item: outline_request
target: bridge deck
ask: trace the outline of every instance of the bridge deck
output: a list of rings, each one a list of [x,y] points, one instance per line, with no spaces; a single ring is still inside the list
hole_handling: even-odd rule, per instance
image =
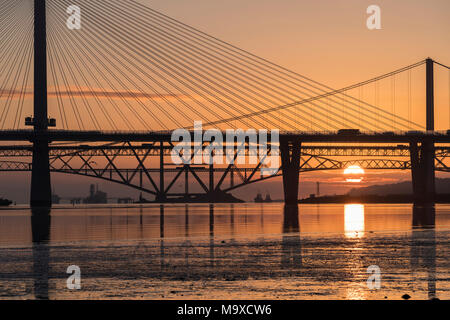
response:
[[[0,141],[32,141],[38,139],[47,139],[51,141],[70,141],[103,142],[112,141],[119,142],[140,141],[144,142],[153,141],[171,141],[172,131],[121,132],[83,131],[50,130],[45,133],[38,133],[32,130],[0,130]],[[335,132],[310,132],[295,131],[291,132],[280,132],[280,139],[297,140],[303,142],[320,142],[365,143],[399,143],[420,142],[424,141],[440,143],[450,143],[450,135],[445,132],[422,132],[418,131],[410,132],[363,132],[359,134],[339,134]],[[193,141],[194,134],[191,130],[191,136]]]

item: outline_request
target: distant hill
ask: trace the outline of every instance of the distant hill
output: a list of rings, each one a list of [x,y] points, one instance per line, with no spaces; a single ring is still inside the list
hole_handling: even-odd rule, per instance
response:
[[[411,181],[406,181],[394,184],[374,185],[366,187],[360,188],[353,188],[347,193],[352,196],[371,195],[390,195],[397,194],[395,195],[408,194],[412,194],[412,185]],[[450,193],[450,178],[445,179],[436,179],[436,193]]]

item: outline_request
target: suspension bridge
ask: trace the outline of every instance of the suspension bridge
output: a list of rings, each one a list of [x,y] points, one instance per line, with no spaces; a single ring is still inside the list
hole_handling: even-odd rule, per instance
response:
[[[448,161],[450,153],[450,99],[448,97],[449,127],[435,131],[435,71],[450,73],[445,64],[429,58],[368,80],[339,89],[335,89],[287,69],[214,37],[132,0],[110,0],[107,4],[84,0],[76,1],[82,13],[80,29],[67,28],[68,10],[73,1],[63,0],[4,0],[0,5],[1,70],[0,83],[0,138],[5,144],[0,147],[0,171],[31,171],[31,206],[51,206],[51,172],[87,176],[122,184],[153,195],[156,201],[169,202],[176,198],[205,197],[212,202],[221,200],[226,193],[241,187],[278,176],[282,176],[285,203],[297,203],[301,172],[320,170],[341,170],[351,165],[357,165],[365,169],[410,170],[416,203],[433,202],[435,194],[435,171],[450,172]],[[174,147],[171,135],[175,129],[185,128],[195,139],[194,121],[202,121],[203,127],[224,132],[229,129],[279,130],[279,155],[282,162],[273,176],[261,176],[258,171],[266,165],[262,160],[254,165],[233,163],[225,165],[172,164],[169,159]],[[251,140],[246,138],[244,153],[251,156]],[[211,143],[201,143],[202,153]],[[425,114],[419,120],[417,109]],[[233,149],[238,150],[237,142],[233,141]],[[418,89],[421,83],[424,88],[423,93]],[[185,189],[178,188],[181,180]],[[193,150],[199,147],[192,143]]]

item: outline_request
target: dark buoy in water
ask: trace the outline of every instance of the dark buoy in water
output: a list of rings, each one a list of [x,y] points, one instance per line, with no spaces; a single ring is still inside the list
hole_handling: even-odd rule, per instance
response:
[[[407,294],[405,294],[401,297],[406,300],[407,300],[411,298],[411,296]]]

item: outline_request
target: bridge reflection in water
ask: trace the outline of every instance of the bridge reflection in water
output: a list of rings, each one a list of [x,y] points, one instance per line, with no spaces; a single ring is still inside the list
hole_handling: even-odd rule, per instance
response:
[[[381,144],[388,149],[405,149],[391,146],[405,143],[409,153],[402,159],[354,159],[365,169],[384,167],[411,171],[415,203],[432,203],[436,201],[435,170],[448,172],[448,146],[450,139],[445,127],[435,125],[435,79],[438,89],[443,78],[434,76],[434,69],[448,71],[450,66],[429,58],[348,86],[336,89],[229,44],[135,1],[120,1],[114,5],[80,0],[90,21],[89,28],[71,32],[58,12],[66,9],[62,1],[33,0],[8,5],[6,23],[0,24],[0,33],[12,33],[2,46],[20,54],[10,54],[0,61],[0,70],[9,70],[1,89],[5,92],[21,92],[18,100],[9,94],[0,117],[0,141],[6,142],[0,148],[10,158],[32,156],[32,162],[0,161],[0,171],[31,171],[30,205],[35,206],[52,206],[51,172],[84,175],[129,186],[152,195],[159,202],[169,203],[192,197],[219,203],[228,198],[226,192],[266,179],[256,173],[265,166],[269,154],[282,161],[272,167],[282,177],[285,204],[298,204],[299,173],[309,170],[343,169],[349,162],[326,157],[321,153],[308,156],[309,143],[333,144],[336,150],[342,142],[356,147],[365,144]],[[237,145],[261,145],[266,152],[249,168],[237,168],[232,160],[219,170],[206,160],[198,171],[190,164],[168,169],[163,154],[171,150],[180,153],[173,148],[172,131],[181,128],[190,129],[182,140],[188,142],[189,150],[214,150],[214,155],[224,158],[214,147],[227,129],[271,130],[270,145],[267,138],[244,137],[230,144],[230,159],[237,159],[241,154]],[[393,107],[399,98],[408,96],[408,102],[413,100],[425,98],[423,124],[401,114]],[[411,72],[425,67],[425,90],[411,90]],[[202,122],[202,128],[219,130],[198,147],[195,137],[198,120]],[[392,90],[379,89],[389,79],[400,89],[399,79],[408,72],[408,90]],[[117,165],[117,158],[124,150],[139,165],[126,168]],[[184,193],[173,187],[182,173],[186,176]],[[201,186],[196,194],[189,192],[188,176]],[[144,162],[151,156],[152,148],[160,166],[147,166]],[[31,104],[24,96],[31,84],[30,74],[34,74]],[[55,144],[68,143],[73,152],[67,153]],[[124,145],[106,151],[100,143]],[[112,30],[103,27],[112,20],[117,22]],[[197,175],[203,171],[209,178],[206,183]],[[280,130],[279,138],[272,140],[272,130]],[[374,102],[369,101],[372,84],[376,98]],[[165,178],[166,173],[174,173],[168,186]],[[234,172],[243,182],[234,186]],[[93,156],[101,158],[103,163],[95,166]],[[222,185],[229,174],[230,187]],[[29,21],[23,21],[23,15],[34,17]],[[391,111],[385,104],[387,100],[392,102]],[[445,149],[443,156],[436,147]],[[26,145],[10,145],[20,141]],[[20,27],[9,29],[11,23]],[[215,179],[215,173],[220,174],[220,180]],[[160,175],[158,180],[149,173]]]
[[[49,270],[50,250],[48,243],[50,240],[51,213],[49,208],[33,208],[31,217],[32,233],[32,243],[33,267],[34,289],[35,299],[49,299]]]
[[[419,269],[421,265],[427,266],[427,273],[428,295],[429,299],[437,298],[436,293],[436,249],[435,208],[434,206],[413,206],[413,228],[411,238],[412,243],[411,250],[411,256],[410,261],[412,270]]]
[[[254,280],[272,279],[320,283],[325,286],[345,287],[349,298],[370,298],[373,293],[365,287],[367,264],[379,264],[383,275],[382,286],[391,287],[390,273],[405,273],[405,287],[413,285],[418,292],[422,281],[427,282],[427,298],[437,298],[437,281],[435,208],[414,206],[411,213],[411,207],[394,208],[396,212],[403,211],[402,217],[380,216],[383,206],[374,212],[373,205],[365,209],[363,205],[349,205],[342,211],[342,206],[302,206],[299,213],[299,206],[255,205],[244,207],[235,204],[223,206],[211,205],[194,207],[187,205],[172,207],[163,205],[151,208],[145,207],[110,210],[110,214],[101,216],[85,215],[78,216],[85,232],[99,226],[104,234],[96,239],[112,241],[113,246],[101,248],[99,256],[92,254],[81,244],[74,242],[69,245],[69,253],[54,245],[61,241],[81,240],[79,234],[76,238],[70,229],[75,220],[72,214],[62,217],[57,213],[53,217],[48,209],[34,210],[30,218],[32,239],[32,274],[34,281],[34,297],[38,299],[52,298],[62,294],[60,288],[64,286],[63,295],[79,294],[65,289],[65,281],[69,275],[58,265],[62,260],[67,266],[81,262],[87,269],[82,270],[82,281],[89,282],[91,277],[121,278],[123,274],[130,276],[135,272],[148,280],[177,281],[183,280],[196,281],[244,280],[250,277]],[[384,220],[384,230],[401,223],[403,231],[409,217],[410,240],[401,235],[384,238],[373,224],[375,219]],[[159,237],[149,237],[149,223],[154,230],[157,217],[158,221]],[[338,235],[327,224],[337,225],[344,237]],[[122,238],[124,230],[117,227],[121,224],[127,227],[128,239]],[[447,226],[450,219],[447,214],[442,216],[440,222]],[[66,224],[66,238],[61,238],[61,224]],[[388,251],[385,261],[376,255]],[[158,216],[148,214],[156,208],[160,209]],[[105,257],[114,261],[124,260],[124,264],[105,261]],[[117,215],[119,211],[123,214],[124,210],[131,210],[133,214]],[[126,249],[113,247],[118,243],[125,245]],[[100,242],[89,243],[97,250]],[[155,252],[155,241],[159,242],[159,251]],[[194,227],[200,227],[204,230],[200,232]]]

